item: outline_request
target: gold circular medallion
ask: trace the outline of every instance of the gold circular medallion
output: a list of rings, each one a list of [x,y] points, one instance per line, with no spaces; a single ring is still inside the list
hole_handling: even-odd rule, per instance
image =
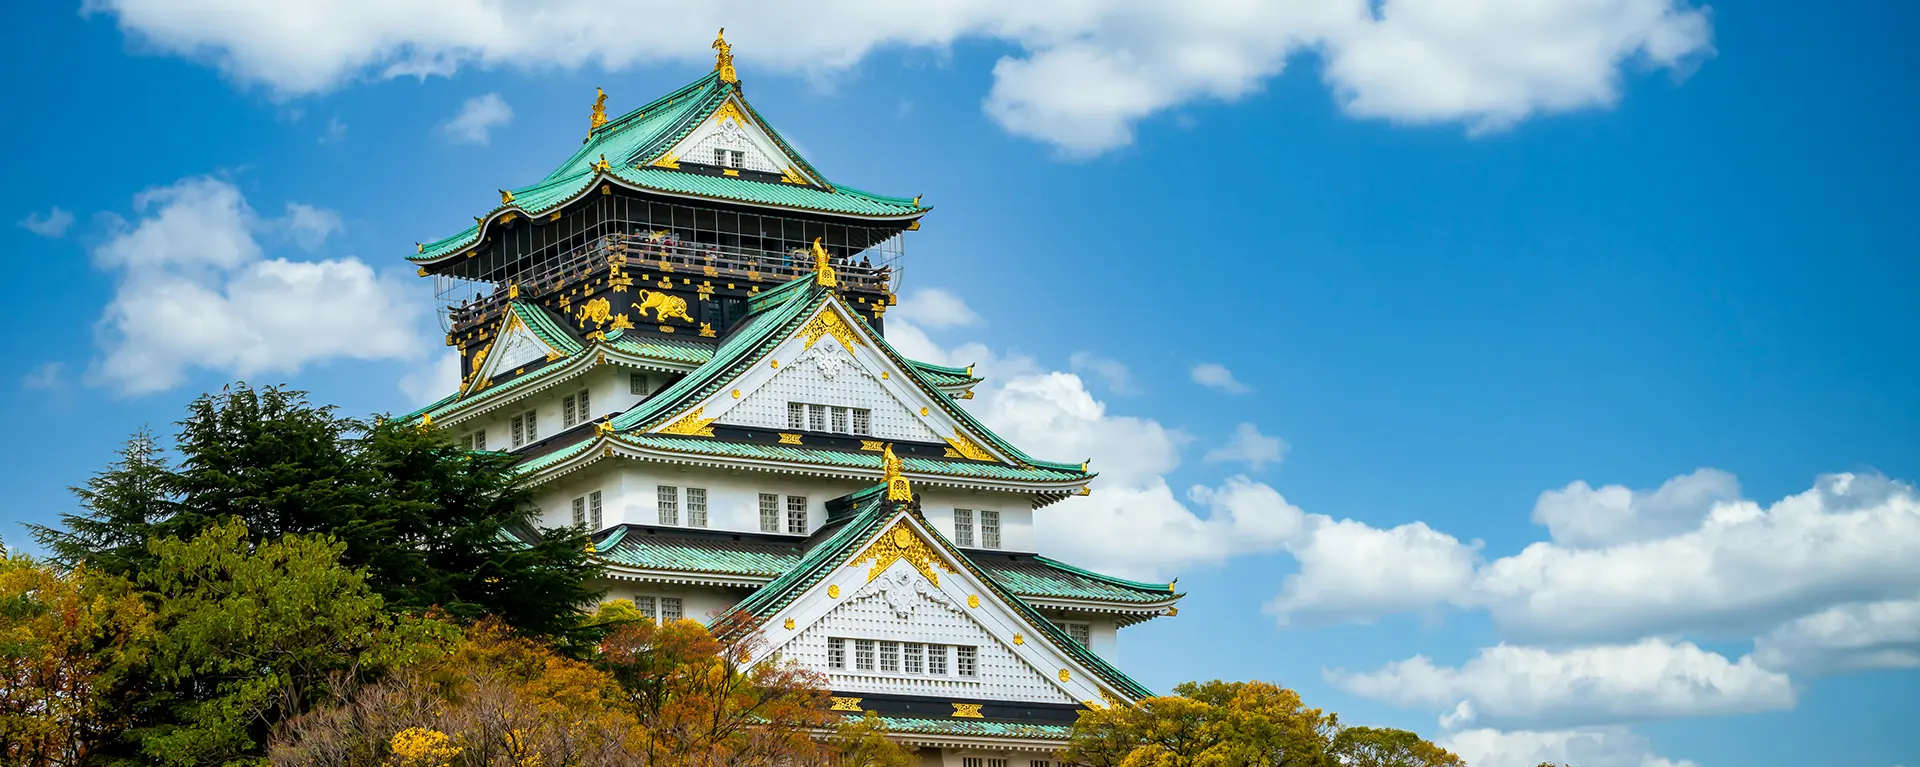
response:
[[[912,544],[914,536],[906,527],[896,527],[892,535],[895,546],[905,547]]]

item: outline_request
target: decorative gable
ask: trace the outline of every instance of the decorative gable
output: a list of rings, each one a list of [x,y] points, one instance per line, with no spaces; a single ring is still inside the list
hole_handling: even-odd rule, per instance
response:
[[[525,310],[516,306],[508,312],[494,343],[477,353],[482,357],[474,361],[478,373],[470,380],[483,381],[500,377],[524,366],[554,358],[565,356],[566,352],[549,345],[529,328],[519,312]]]
[[[688,163],[738,170],[747,170],[781,175],[785,181],[798,184],[812,183],[801,165],[782,151],[765,129],[750,118],[737,96],[729,96],[718,108],[664,155],[657,165],[675,166]]]

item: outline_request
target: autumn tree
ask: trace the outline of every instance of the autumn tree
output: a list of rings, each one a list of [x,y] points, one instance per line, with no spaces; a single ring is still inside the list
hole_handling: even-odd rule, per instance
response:
[[[1334,739],[1331,748],[1337,762],[1345,767],[1466,767],[1466,763],[1458,756],[1408,731],[1388,728],[1348,727],[1340,730]]]
[[[18,554],[0,557],[0,764],[61,766],[81,764],[100,742],[111,739],[123,724],[112,702],[125,691],[125,681],[145,657],[140,650],[154,638],[152,616],[126,580],[84,570],[59,570]]]

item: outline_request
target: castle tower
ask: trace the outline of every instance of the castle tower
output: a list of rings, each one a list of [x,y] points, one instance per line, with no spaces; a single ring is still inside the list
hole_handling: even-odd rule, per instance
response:
[[[906,359],[886,342],[883,328],[907,234],[930,209],[917,199],[877,196],[832,183],[779,136],[744,96],[723,38],[713,73],[614,119],[599,94],[583,146],[546,178],[499,194],[501,202],[461,233],[420,247],[411,260],[439,283],[448,343],[463,355],[460,389],[413,415],[473,450],[511,451],[534,488],[544,525],[584,527],[609,572],[608,598],[625,598],[659,619],[748,619],[765,649],[826,674],[836,711],[876,713],[930,765],[952,767],[1047,766],[1080,708],[1151,694],[1109,663],[1119,628],[1177,612],[1174,588],[1097,574],[1044,557],[1032,520],[1052,503],[1087,490],[1088,466],[1035,459],[990,431],[960,405],[981,380],[970,371]]]

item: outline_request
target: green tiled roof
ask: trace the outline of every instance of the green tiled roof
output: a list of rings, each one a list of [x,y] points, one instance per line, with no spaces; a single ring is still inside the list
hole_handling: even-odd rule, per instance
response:
[[[912,199],[881,196],[830,183],[802,157],[741,96],[740,102],[774,141],[822,186],[713,175],[652,166],[658,159],[705,120],[727,97],[740,94],[739,83],[726,83],[710,74],[596,129],[582,147],[540,182],[512,190],[513,201],[495,206],[475,224],[451,236],[421,246],[419,253],[408,258],[415,262],[434,262],[478,242],[484,226],[509,211],[530,218],[544,215],[587,193],[603,178],[639,190],[714,200],[868,218],[908,218],[929,210]],[[605,156],[610,169],[601,172],[594,167]]]
[[[640,531],[622,527],[599,544],[600,556],[608,562],[640,569],[667,570],[753,578],[774,578],[796,567],[808,549],[806,538],[781,541],[756,538],[748,541],[698,533],[680,534],[676,531]],[[1142,604],[1161,602],[1176,597],[1169,584],[1138,583],[1096,573],[1036,555],[969,552],[969,557],[994,580],[1021,598],[1056,598]]]
[[[630,333],[625,330],[618,330],[606,335],[606,342],[610,347],[626,353],[649,358],[692,365],[702,365],[711,360],[714,353],[715,343]]]
[[[979,383],[982,379],[972,375],[969,369],[941,366],[919,361],[910,361],[909,365],[934,385],[942,387],[963,386]]]
[[[702,455],[769,460],[859,469],[881,470],[881,453],[858,452],[790,445],[741,442],[653,433],[621,433],[614,436],[616,440],[641,447]],[[995,480],[1070,482],[1085,478],[1081,473],[1042,467],[1019,467],[996,463],[902,456],[906,472]]]
[[[543,308],[536,304],[521,300],[516,300],[509,303],[509,311],[518,316],[535,336],[565,354],[577,353],[583,348],[580,342],[560,324]]]
[[[914,717],[897,717],[879,716],[879,720],[886,726],[889,732],[899,733],[999,737],[1057,740],[1067,740],[1071,725],[996,721],[980,719],[945,719]],[[848,719],[859,719],[860,715],[850,715]]]

